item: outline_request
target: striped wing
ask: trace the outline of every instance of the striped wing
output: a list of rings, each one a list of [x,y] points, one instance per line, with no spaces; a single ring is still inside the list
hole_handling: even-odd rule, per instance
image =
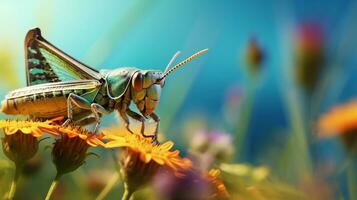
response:
[[[65,96],[72,92],[77,93],[82,93],[82,97],[86,93],[92,93],[93,91],[98,91],[101,85],[102,85],[99,81],[95,80],[75,80],[73,81],[59,82],[42,84],[30,86],[14,90],[10,92],[6,95],[6,99],[11,99],[34,95],[37,94],[47,94],[52,93],[57,95],[54,96]],[[96,92],[95,93],[93,97],[95,97]]]
[[[36,28],[29,31],[26,36],[25,41],[26,70],[27,78],[27,84],[28,86],[46,83],[57,82],[86,79],[94,80],[98,80],[102,78],[98,71],[82,63],[71,57],[50,43],[41,36],[41,32],[39,28]]]

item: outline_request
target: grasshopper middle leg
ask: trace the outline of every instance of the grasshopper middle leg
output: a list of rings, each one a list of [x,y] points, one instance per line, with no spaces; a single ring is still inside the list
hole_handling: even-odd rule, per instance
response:
[[[120,110],[118,110],[118,112],[124,122],[126,128],[131,134],[135,134],[134,133],[130,128],[129,126],[130,122],[129,124],[129,119],[127,115],[127,113],[128,105],[125,103],[124,102],[121,106]]]

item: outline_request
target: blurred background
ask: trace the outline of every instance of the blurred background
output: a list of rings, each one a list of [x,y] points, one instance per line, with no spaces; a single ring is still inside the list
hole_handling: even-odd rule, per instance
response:
[[[211,145],[224,136],[222,147],[215,147],[222,151],[224,161],[200,162],[224,170],[221,163],[240,163],[251,166],[263,166],[269,169],[270,180],[277,180],[315,199],[357,199],[355,179],[355,173],[349,174],[347,169],[350,153],[337,137],[319,138],[318,122],[321,116],[333,107],[353,100],[357,92],[357,59],[356,55],[357,49],[357,1],[348,0],[332,1],[282,1],[232,0],[218,1],[190,0],[172,1],[157,0],[145,1],[141,0],[95,1],[47,1],[43,0],[25,1],[0,0],[0,93],[2,97],[9,91],[26,85],[23,41],[28,30],[35,27],[41,28],[43,36],[52,43],[75,58],[97,69],[113,69],[124,66],[133,66],[143,69],[163,70],[174,53],[180,49],[179,61],[201,49],[209,48],[208,52],[188,64],[168,77],[157,111],[161,118],[160,132],[162,140],[173,140],[184,155],[196,154],[203,155],[201,147],[203,141]],[[19,199],[25,194],[32,199],[36,199],[47,190],[54,168],[50,161],[49,151],[43,150],[37,164],[41,166],[41,171],[31,181],[19,187]],[[95,170],[100,170],[102,175],[114,169],[110,153],[95,150],[102,158],[90,158],[84,167],[65,180],[63,190],[74,191],[70,186],[65,188],[65,184],[87,187],[83,182]],[[105,117],[104,127],[114,126],[121,123],[113,114]],[[117,190],[110,194],[113,198],[120,194],[120,185]],[[29,186],[37,183],[35,194]],[[8,179],[6,170],[0,177]],[[2,155],[3,164],[7,159]],[[1,115],[3,119],[9,117]]]

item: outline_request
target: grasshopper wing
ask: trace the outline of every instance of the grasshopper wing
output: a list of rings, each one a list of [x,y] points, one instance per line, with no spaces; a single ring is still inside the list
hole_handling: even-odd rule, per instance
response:
[[[102,77],[98,71],[82,63],[71,57],[50,43],[41,36],[41,32],[39,28],[36,28],[29,31],[26,36],[25,41],[26,72],[28,86],[46,83],[57,82],[86,79],[94,80],[98,80],[102,78]]]
[[[102,84],[99,81],[95,80],[74,80],[72,81],[58,82],[48,83],[30,86],[14,90],[10,92],[6,95],[6,99],[10,99],[19,98],[23,97],[36,95],[39,94],[46,95],[49,97],[57,96],[57,95],[61,96],[65,96],[72,92],[76,93],[80,92],[82,96],[86,94],[86,93],[90,93],[94,92],[94,96],[96,94]]]

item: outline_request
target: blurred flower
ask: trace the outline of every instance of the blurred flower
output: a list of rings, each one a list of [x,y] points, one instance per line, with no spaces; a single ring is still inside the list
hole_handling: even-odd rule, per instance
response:
[[[206,179],[207,179],[210,184],[211,182],[212,188],[212,190],[216,190],[213,195],[214,198],[220,199],[224,197],[224,198],[228,198],[229,196],[229,194],[223,182],[220,178],[220,170],[216,169],[211,169],[207,175],[206,174]]]
[[[187,170],[184,176],[180,177],[174,176],[171,174],[164,173],[160,173],[155,177],[154,186],[154,190],[157,191],[157,198],[161,199],[170,200],[209,200],[228,199],[229,195],[223,183],[219,177],[220,172],[217,170],[212,170],[208,172],[201,173],[200,171],[196,170]]]
[[[331,182],[331,180],[335,178],[336,174],[336,162],[335,164],[333,160],[328,159],[323,161],[318,162],[316,166],[314,171],[313,176],[303,178],[299,184],[300,188],[302,189],[303,193],[308,194],[308,195],[310,199],[323,200],[331,200],[336,198],[336,194],[339,193],[339,188],[336,184],[336,182]]]
[[[199,168],[206,170],[210,168],[214,163],[218,163],[228,161],[232,156],[234,152],[233,140],[231,135],[227,133],[218,131],[210,131],[200,130],[195,132],[195,133],[192,137],[190,145],[190,152],[194,158]]]
[[[250,72],[253,74],[255,74],[259,72],[260,71],[262,62],[263,62],[264,56],[263,52],[256,38],[251,38],[249,41],[246,51],[246,55],[245,55],[248,68],[249,72]]]
[[[319,200],[330,200],[334,199],[334,192],[336,192],[333,187],[329,182],[326,174],[322,176],[320,175],[322,175],[317,169],[314,176],[309,178],[305,178],[300,184],[300,186],[305,194],[309,194],[308,195],[310,199]]]
[[[356,144],[357,138],[357,99],[343,105],[338,106],[334,107],[331,111],[325,114],[319,119],[318,126],[320,136],[324,137],[329,136],[339,135],[344,143],[347,149],[355,151],[357,148]]]
[[[186,158],[180,158],[178,150],[171,150],[174,144],[173,142],[169,141],[163,144],[156,145],[152,143],[152,139],[144,137],[138,134],[128,134],[124,131],[123,134],[119,133],[114,130],[110,131],[104,133],[105,137],[109,139],[110,141],[106,143],[105,148],[113,148],[120,147],[124,148],[120,155],[121,174],[125,182],[126,188],[129,191],[130,195],[145,184],[152,180],[152,178],[158,171],[160,169],[171,172],[177,176],[182,175],[181,171],[191,168],[191,161]]]
[[[56,140],[53,146],[52,153],[52,160],[56,167],[58,175],[60,176],[67,173],[74,171],[84,163],[86,158],[88,154],[87,151],[90,146],[94,147],[99,145],[104,146],[104,143],[100,140],[103,136],[100,134],[96,135],[83,129],[79,127],[73,126],[66,126],[64,127],[58,127],[57,133],[61,133],[60,138],[56,139]]]
[[[296,47],[295,46],[296,66],[296,77],[299,84],[306,90],[310,92],[314,89],[319,78],[324,61],[324,41],[322,28],[316,23],[303,23],[299,28],[295,39]]]

